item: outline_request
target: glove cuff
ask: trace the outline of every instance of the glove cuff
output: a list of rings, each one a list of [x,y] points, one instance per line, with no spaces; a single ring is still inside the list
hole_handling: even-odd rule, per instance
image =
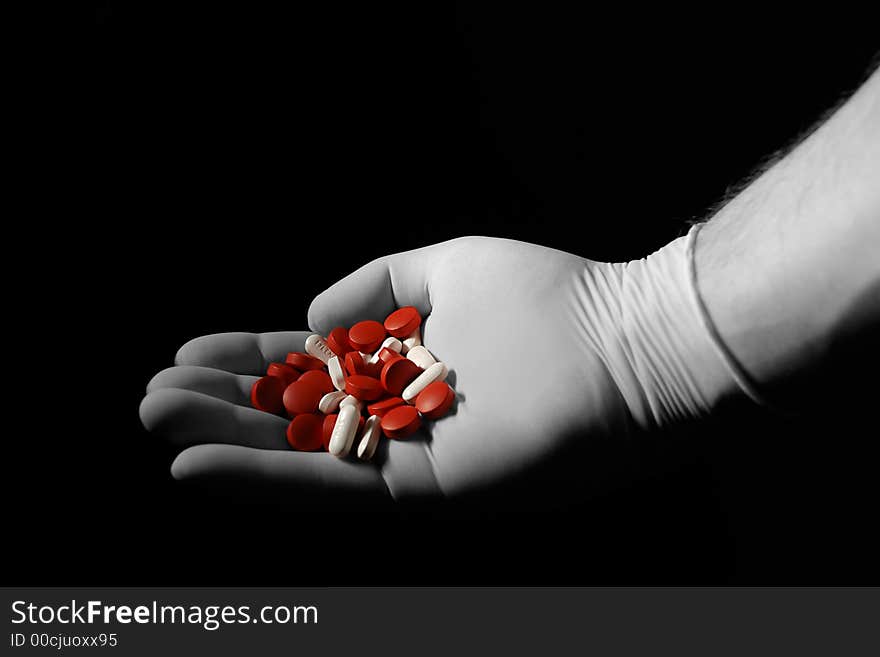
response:
[[[587,334],[615,382],[634,420],[643,428],[656,428],[706,415],[726,397],[741,396],[743,390],[722,356],[714,335],[707,328],[708,319],[694,285],[689,236],[679,238],[643,259],[588,269],[585,281],[588,303]]]

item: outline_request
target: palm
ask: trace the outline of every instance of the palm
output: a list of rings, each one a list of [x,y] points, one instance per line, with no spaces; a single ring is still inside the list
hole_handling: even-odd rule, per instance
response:
[[[457,414],[435,423],[431,430],[431,454],[437,478],[445,492],[457,492],[493,483],[554,457],[569,454],[567,442],[587,439],[609,415],[623,412],[616,390],[593,349],[580,335],[572,313],[573,285],[591,263],[575,256],[527,244],[498,240],[478,240],[461,243],[438,270],[431,284],[432,311],[424,326],[427,345],[455,372],[455,389],[465,399]]]
[[[178,353],[178,365],[157,375],[141,408],[145,425],[164,434],[181,446],[200,445],[186,450],[175,463],[176,476],[220,479],[258,477],[311,490],[330,486],[340,490],[390,492],[396,500],[423,495],[451,495],[496,486],[539,465],[549,467],[628,419],[618,392],[577,318],[576,287],[587,268],[604,266],[571,255],[518,242],[477,238],[453,241],[408,254],[409,260],[377,261],[337,284],[318,298],[310,311],[310,325],[319,331],[386,313],[396,305],[416,305],[428,313],[422,329],[426,346],[450,367],[450,378],[459,400],[454,413],[426,426],[415,436],[405,441],[385,440],[372,463],[343,462],[328,454],[299,453],[288,450],[284,436],[286,420],[248,408],[247,390],[269,361],[282,359],[287,351],[300,350],[308,332],[268,334],[222,334],[193,340]],[[374,275],[370,267],[385,268]]]

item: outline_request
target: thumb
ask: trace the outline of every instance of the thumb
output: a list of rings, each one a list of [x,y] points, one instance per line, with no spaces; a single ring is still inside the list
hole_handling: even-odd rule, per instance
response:
[[[444,243],[376,259],[342,279],[320,294],[312,301],[308,313],[308,324],[311,330],[325,335],[338,326],[348,327],[359,321],[371,319],[382,322],[389,313],[402,306],[415,306],[423,317],[431,312],[430,274],[443,248]]]

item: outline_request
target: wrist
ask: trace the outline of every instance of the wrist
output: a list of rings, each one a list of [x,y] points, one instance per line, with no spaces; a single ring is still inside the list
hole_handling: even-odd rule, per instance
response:
[[[687,242],[683,236],[643,259],[590,268],[585,279],[585,298],[590,300],[591,310],[584,313],[590,326],[586,331],[620,391],[633,420],[643,428],[656,428],[707,415],[725,398],[742,394],[740,389],[718,352],[702,320],[689,278]]]

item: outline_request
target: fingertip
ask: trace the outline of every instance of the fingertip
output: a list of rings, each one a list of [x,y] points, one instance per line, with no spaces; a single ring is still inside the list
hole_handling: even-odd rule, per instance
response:
[[[193,465],[193,460],[191,452],[195,448],[188,448],[177,455],[172,464],[170,470],[172,477],[178,481],[183,481],[192,477],[194,472]]]
[[[157,423],[158,412],[156,398],[156,394],[160,391],[155,391],[147,394],[141,401],[139,407],[139,417],[142,424],[147,431],[153,431]]]
[[[139,406],[139,416],[144,428],[148,431],[152,432],[160,429],[163,419],[173,413],[175,405],[179,404],[180,398],[173,389],[165,388],[159,388],[148,393],[141,402]]]
[[[146,393],[149,394],[157,390],[164,388],[169,387],[169,381],[173,375],[175,368],[180,366],[173,366],[163,369],[154,375],[147,384],[146,389]]]
[[[176,353],[174,359],[174,364],[177,366],[191,364],[192,358],[191,353],[198,338],[196,338],[188,341],[179,348]]]
[[[244,332],[227,332],[205,335],[192,339],[179,348],[175,357],[175,365],[180,366],[199,366],[220,369],[239,374],[254,374],[264,367],[264,359],[258,344],[259,334]]]
[[[212,444],[202,444],[189,447],[180,452],[174,460],[171,466],[171,473],[174,479],[180,481],[192,480],[222,473],[224,469],[234,468],[236,462],[235,455],[244,457],[248,453],[246,448],[239,446],[235,446]]]
[[[249,351],[251,335],[241,332],[230,332],[205,335],[194,338],[188,341],[178,349],[174,360],[176,366],[188,366],[213,365],[219,356],[224,356],[228,351],[237,356],[239,351]]]

